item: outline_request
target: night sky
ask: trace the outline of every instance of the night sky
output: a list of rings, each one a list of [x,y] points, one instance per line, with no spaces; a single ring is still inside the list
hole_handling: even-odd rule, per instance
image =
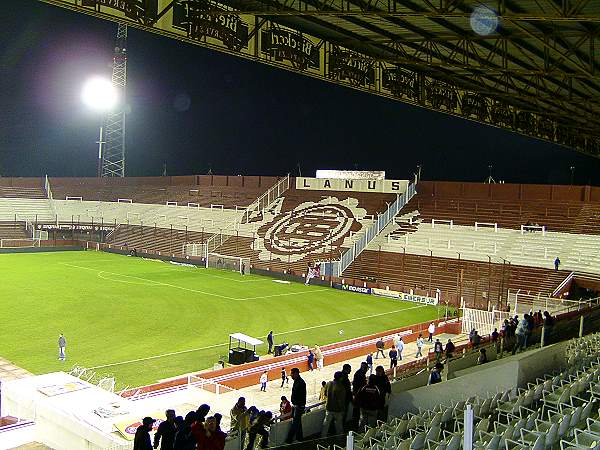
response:
[[[352,90],[130,28],[128,50],[127,176],[159,175],[166,160],[169,175],[214,173],[219,174],[278,175],[287,173],[298,174],[298,162],[304,176],[314,176],[315,168],[386,170],[388,178],[409,178],[418,163],[423,165],[423,179],[482,181],[488,176],[488,165],[492,163],[494,179],[509,182],[548,183],[570,183],[570,166],[575,166],[575,183],[600,185],[600,161],[558,146]],[[1,105],[0,110],[0,175],[5,176],[95,176],[98,133],[101,117],[87,110],[80,100],[80,88],[87,77],[98,74],[110,75],[116,25],[32,0],[15,2],[3,11],[3,26],[0,30]]]

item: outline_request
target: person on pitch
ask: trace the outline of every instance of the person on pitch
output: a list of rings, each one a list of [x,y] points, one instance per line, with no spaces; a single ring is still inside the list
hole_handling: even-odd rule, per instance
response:
[[[66,360],[66,340],[62,332],[59,336],[58,342],[59,350],[59,360],[64,361]]]
[[[273,331],[270,331],[268,334],[266,339],[268,344],[268,354],[271,354],[273,350],[273,345],[274,341],[273,336]]]

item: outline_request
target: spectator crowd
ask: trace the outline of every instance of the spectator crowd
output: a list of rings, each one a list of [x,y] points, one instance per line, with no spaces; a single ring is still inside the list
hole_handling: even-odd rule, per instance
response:
[[[353,374],[350,364],[344,364],[340,370],[335,372],[331,380],[322,382],[318,401],[326,408],[321,432],[322,438],[332,434],[340,435],[350,430],[362,429],[366,426],[374,427],[378,421],[386,421],[391,393],[391,383],[383,365],[378,365],[373,369],[373,360],[389,358],[391,370],[403,359],[404,343],[401,335],[392,337],[392,344],[386,356],[384,340],[379,338],[375,344],[376,356],[370,353]],[[307,410],[307,389],[299,368],[295,367],[288,373],[284,366],[281,370],[281,388],[292,380],[291,397],[282,396],[277,417],[270,411],[259,410],[256,406],[247,406],[245,397],[240,397],[230,411],[230,436],[239,436],[243,447],[247,450],[253,449],[258,439],[261,448],[268,447],[270,426],[276,421],[291,421],[285,442],[303,441],[302,416]],[[224,448],[227,434],[221,430],[221,415],[217,413],[209,417],[210,407],[204,403],[195,411],[188,412],[185,417],[177,416],[174,410],[166,410],[165,419],[157,428],[152,442],[150,434],[156,419],[146,416],[136,431],[133,450],[148,450],[160,448],[164,450],[220,450]],[[548,312],[537,311],[526,314],[521,318],[516,315],[505,320],[500,330],[494,329],[489,338],[499,351],[500,346],[515,353],[527,347],[529,337],[536,326],[543,327],[546,343],[552,339],[554,320]],[[450,338],[444,345],[439,338],[434,338],[435,328],[432,324],[428,329],[428,342],[432,343],[434,363],[429,374],[427,384],[431,385],[441,382],[444,363],[454,356],[456,347]],[[469,334],[469,346],[478,351],[477,365],[488,363],[487,349],[480,347],[483,339],[474,328]],[[309,371],[323,368],[323,352],[317,346],[309,351],[307,363]],[[419,333],[416,342],[416,358],[423,357],[424,337]],[[267,371],[260,375],[260,391],[266,391],[268,376]]]

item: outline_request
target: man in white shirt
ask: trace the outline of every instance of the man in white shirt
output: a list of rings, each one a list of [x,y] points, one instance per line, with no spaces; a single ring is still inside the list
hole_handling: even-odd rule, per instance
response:
[[[266,392],[266,388],[268,380],[268,375],[267,371],[264,371],[260,377],[260,383],[261,387],[260,390],[264,392]]]
[[[399,360],[402,361],[402,353],[404,349],[404,343],[402,339],[402,337],[399,337],[398,345],[395,347],[397,347],[398,357]]]
[[[433,322],[429,324],[428,331],[429,335],[428,340],[428,342],[432,343],[433,341],[433,336],[435,332],[435,325]]]

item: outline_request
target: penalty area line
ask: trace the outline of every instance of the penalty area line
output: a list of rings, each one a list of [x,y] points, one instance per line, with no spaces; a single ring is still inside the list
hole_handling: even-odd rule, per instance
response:
[[[128,275],[86,267],[68,263],[60,263],[66,266],[96,272],[99,277],[108,281],[119,282],[124,282],[121,280],[114,280],[102,275],[105,274],[137,280],[156,286],[164,286],[187,291],[234,301],[245,301],[263,299],[274,298],[284,296],[299,295],[328,290],[328,288],[299,291],[289,293],[271,294],[261,296],[237,298],[209,292],[157,281],[151,279],[130,275]]]
[[[62,263],[63,265],[76,268],[92,271],[99,273],[109,274],[115,276],[129,278],[151,283],[158,286],[164,286],[187,291],[201,294],[225,299],[230,300],[240,300],[240,299],[204,291],[194,289],[153,280],[135,276],[123,274],[100,270],[93,268],[85,267],[67,263]]]
[[[379,313],[323,324],[307,327],[297,329],[278,333],[274,333],[274,335],[279,336],[326,327],[362,320],[398,313],[404,311],[426,307],[428,305],[418,305],[415,306]],[[189,349],[157,355],[129,360],[90,367],[88,368],[92,370],[129,364],[139,362],[152,360],[172,356],[200,351],[215,348],[224,347],[228,345],[228,342],[225,343],[217,344],[197,348]]]

